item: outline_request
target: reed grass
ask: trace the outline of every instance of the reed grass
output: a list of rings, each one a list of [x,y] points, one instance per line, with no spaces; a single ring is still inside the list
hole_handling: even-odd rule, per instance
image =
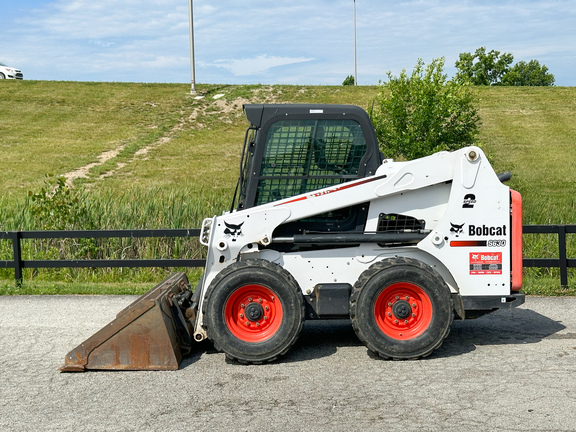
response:
[[[114,229],[195,228],[200,227],[203,219],[219,213],[230,206],[229,197],[209,191],[194,195],[186,188],[161,188],[145,189],[135,188],[120,193],[111,190],[83,191],[74,192],[82,201],[84,211],[68,221],[61,229],[94,229],[101,230]],[[146,259],[167,258],[204,259],[205,249],[199,243],[198,238],[122,238],[100,239],[45,239],[22,241],[22,259]],[[80,283],[112,282],[116,281],[153,282],[165,277],[169,272],[184,269],[140,268],[79,269],[73,268],[59,269],[24,269],[24,281],[65,281]],[[9,218],[7,208],[3,206],[0,220],[4,221],[0,229],[4,231],[43,229],[43,221],[38,220],[30,210],[30,203],[28,199],[22,206],[14,206]],[[0,241],[0,259],[12,260],[12,245],[10,240]],[[9,279],[14,274],[12,269],[0,269],[0,279]]]

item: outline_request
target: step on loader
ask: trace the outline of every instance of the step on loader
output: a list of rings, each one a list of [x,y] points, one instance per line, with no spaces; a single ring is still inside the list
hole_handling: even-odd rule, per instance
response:
[[[117,318],[66,356],[62,371],[80,371],[94,369],[159,370],[175,369],[196,343],[208,339],[229,358],[244,363],[270,362],[285,354],[296,341],[306,319],[349,318],[359,339],[373,352],[386,359],[414,359],[430,355],[446,338],[454,318],[474,318],[499,309],[522,305],[522,204],[520,194],[504,185],[510,173],[496,175],[482,150],[474,146],[404,162],[383,159],[369,116],[360,107],[344,105],[244,105],[249,124],[241,157],[240,176],[229,212],[203,220],[200,242],[207,247],[206,270],[193,291],[184,273],[173,274],[118,314]]]

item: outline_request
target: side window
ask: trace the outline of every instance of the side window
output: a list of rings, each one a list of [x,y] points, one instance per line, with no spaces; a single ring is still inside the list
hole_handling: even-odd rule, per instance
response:
[[[281,199],[340,183],[357,178],[361,160],[366,152],[366,145],[361,126],[354,120],[283,120],[273,123],[268,130],[262,163],[256,201],[257,205]]]

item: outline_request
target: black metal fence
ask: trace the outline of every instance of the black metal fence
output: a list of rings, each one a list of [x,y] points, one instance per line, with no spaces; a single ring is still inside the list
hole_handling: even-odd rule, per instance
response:
[[[110,238],[141,238],[162,237],[166,238],[175,237],[198,237],[201,229],[159,229],[143,230],[81,230],[59,231],[24,231],[0,232],[0,239],[12,240],[13,260],[0,260],[0,268],[13,268],[15,272],[15,278],[18,284],[22,282],[22,270],[26,268],[109,268],[132,267],[204,267],[206,261],[202,259],[102,259],[96,260],[92,259],[72,260],[23,260],[21,240],[38,239]]]
[[[18,284],[22,281],[22,270],[26,268],[108,268],[131,267],[204,267],[206,261],[202,259],[112,259],[92,260],[88,259],[80,260],[22,260],[22,252],[21,241],[29,239],[61,239],[84,238],[105,238],[196,237],[200,236],[200,229],[155,229],[151,230],[85,230],[63,231],[22,231],[0,232],[0,240],[11,240],[13,248],[13,260],[0,260],[0,268],[13,268],[15,272],[15,278]],[[560,268],[560,286],[568,286],[568,268],[576,267],[576,259],[567,258],[566,234],[576,234],[576,225],[523,225],[523,234],[556,234],[558,238],[558,258],[523,258],[523,267],[554,268]]]
[[[523,225],[523,234],[556,234],[558,237],[558,258],[523,258],[523,267],[552,268],[560,268],[560,286],[568,286],[568,268],[576,267],[576,259],[571,259],[567,257],[567,249],[566,234],[572,234],[576,233],[576,225]]]

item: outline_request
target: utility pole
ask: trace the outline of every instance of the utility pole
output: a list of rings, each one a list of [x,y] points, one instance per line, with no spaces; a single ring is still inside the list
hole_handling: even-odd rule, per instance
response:
[[[189,0],[189,21],[190,43],[190,53],[191,75],[191,87],[190,94],[196,94],[195,81],[195,71],[194,48],[194,41],[193,18],[193,0]]]
[[[357,63],[356,42],[356,0],[354,0],[354,84],[356,87],[357,83]]]

